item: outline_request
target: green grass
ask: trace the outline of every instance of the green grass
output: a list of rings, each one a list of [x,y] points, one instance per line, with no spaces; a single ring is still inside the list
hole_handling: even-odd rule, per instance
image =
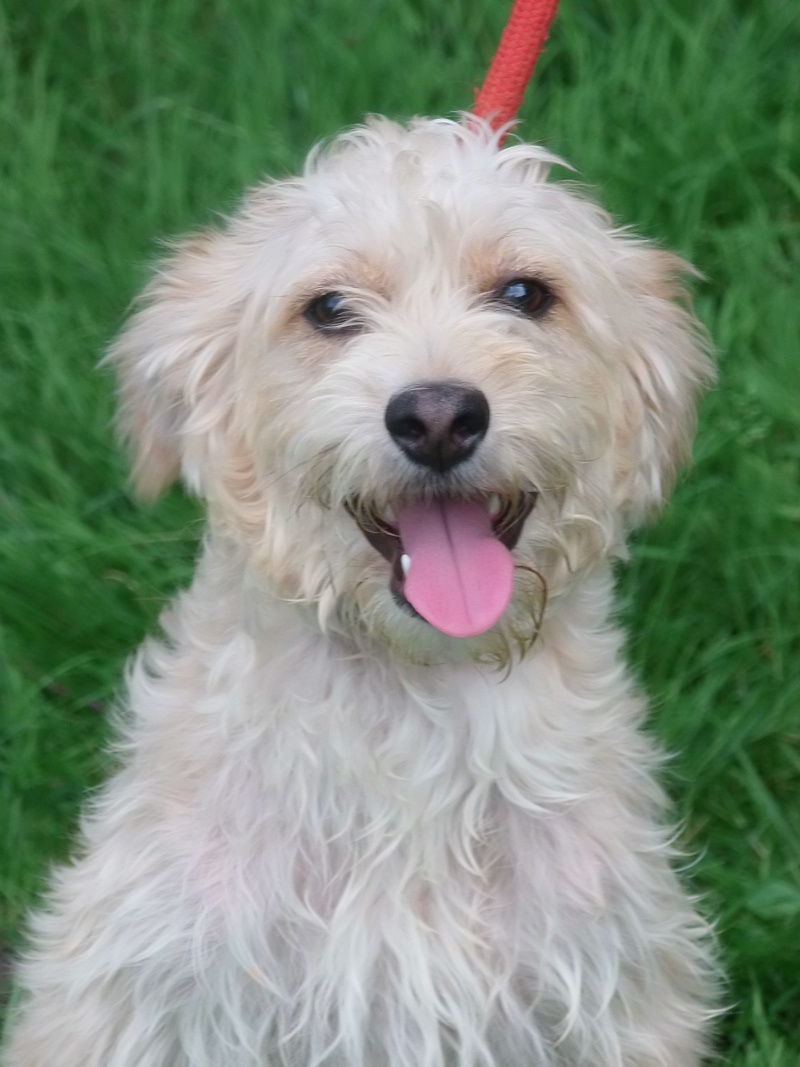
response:
[[[133,504],[126,488],[124,463],[111,441],[112,382],[94,367],[157,251],[158,236],[204,225],[264,172],[283,174],[296,168],[310,144],[375,109],[394,116],[451,112],[469,104],[498,37],[507,6],[490,0],[332,0],[310,6],[281,0],[64,0],[50,5],[8,0],[0,8],[0,291],[0,642],[0,941],[13,950],[22,919],[52,859],[66,855],[80,799],[104,775],[107,716],[126,656],[153,625],[164,599],[190,575],[201,525],[198,507],[175,491],[149,511]],[[524,110],[522,132],[569,158],[620,218],[689,256],[708,278],[696,291],[697,306],[720,348],[721,385],[704,406],[694,465],[659,524],[639,537],[620,589],[633,660],[654,700],[653,727],[675,754],[667,776],[694,860],[690,876],[718,925],[734,1010],[721,1026],[721,1059],[732,1067],[797,1067],[800,1059],[800,450],[798,271],[800,256],[800,40],[796,0],[663,0],[566,0]]]

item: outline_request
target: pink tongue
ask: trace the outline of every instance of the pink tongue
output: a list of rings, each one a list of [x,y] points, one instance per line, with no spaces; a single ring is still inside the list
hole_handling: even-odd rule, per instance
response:
[[[397,519],[404,552],[411,558],[410,569],[403,586],[403,594],[420,615],[440,631],[455,637],[469,637],[485,632],[499,620],[509,603],[513,590],[514,568],[510,553],[493,534],[490,517],[482,503],[464,500],[444,500],[431,503],[415,503],[401,510]]]

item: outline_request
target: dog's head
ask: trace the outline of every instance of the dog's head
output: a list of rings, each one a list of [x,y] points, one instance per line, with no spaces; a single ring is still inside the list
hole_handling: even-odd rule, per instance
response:
[[[136,446],[135,479],[143,495],[154,496],[178,474],[209,501],[212,524],[240,542],[277,596],[314,604],[323,622],[379,637],[413,656],[433,644],[494,652],[535,635],[545,587],[554,595],[605,556],[621,553],[627,531],[663,501],[692,444],[697,393],[712,378],[704,334],[682,300],[683,261],[615,228],[605,213],[575,190],[546,180],[553,158],[540,148],[522,144],[500,150],[488,126],[422,119],[404,127],[378,118],[311,155],[302,178],[258,186],[223,230],[187,240],[166,260],[111,354],[121,376],[124,430]]]

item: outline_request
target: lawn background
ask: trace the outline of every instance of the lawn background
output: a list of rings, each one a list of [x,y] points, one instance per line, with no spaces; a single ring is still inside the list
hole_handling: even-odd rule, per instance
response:
[[[495,0],[94,0],[7,0],[0,7],[0,938],[7,959],[20,942],[20,924],[52,858],[67,853],[79,802],[106,771],[107,714],[127,655],[150,629],[169,594],[188,580],[201,528],[199,507],[174,490],[150,510],[134,504],[126,487],[124,460],[111,442],[112,382],[94,367],[158,251],[158,237],[213,223],[259,175],[291,173],[312,143],[374,110],[397,116],[446,113],[468,106],[498,39],[508,5]],[[800,17],[796,0],[562,0],[561,13],[524,109],[521,133],[567,157],[618,217],[688,256],[707,278],[696,286],[696,305],[720,349],[721,386],[704,404],[694,466],[659,523],[636,539],[633,562],[621,576],[621,612],[631,631],[630,656],[653,698],[652,728],[675,755],[665,773],[693,860],[688,874],[718,925],[733,1011],[721,1026],[721,1061],[734,1067],[798,1067],[800,1060],[800,471]]]

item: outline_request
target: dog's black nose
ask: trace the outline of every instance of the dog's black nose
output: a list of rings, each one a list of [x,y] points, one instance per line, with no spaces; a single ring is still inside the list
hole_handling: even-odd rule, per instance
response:
[[[470,457],[486,434],[490,419],[490,408],[484,392],[457,382],[443,381],[416,384],[396,394],[388,403],[385,414],[385,424],[394,441],[413,462],[430,468],[438,472],[445,472]]]

